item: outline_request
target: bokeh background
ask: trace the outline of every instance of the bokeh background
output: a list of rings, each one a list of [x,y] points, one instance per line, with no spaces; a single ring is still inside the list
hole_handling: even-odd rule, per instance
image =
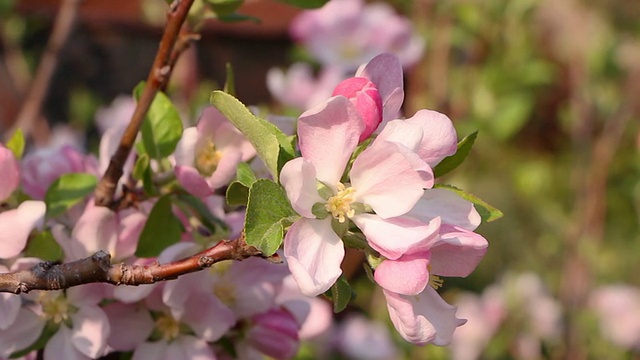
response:
[[[478,231],[490,241],[489,252],[472,275],[464,279],[446,279],[440,292],[469,319],[448,348],[410,346],[392,332],[381,331],[379,344],[389,342],[390,352],[321,349],[336,343],[328,340],[305,344],[299,358],[374,359],[640,359],[640,120],[640,2],[633,0],[398,0],[387,2],[398,16],[406,17],[425,46],[418,60],[406,66],[404,113],[410,115],[422,107],[439,111],[451,117],[461,138],[477,130],[478,138],[465,164],[439,181],[462,188],[504,211],[504,218],[481,225]],[[81,4],[76,26],[58,56],[58,63],[41,112],[29,133],[32,148],[71,139],[89,151],[97,149],[95,113],[121,95],[127,95],[148,72],[161,35],[165,4],[162,0],[118,1],[84,0]],[[266,80],[268,71],[302,61],[319,71],[323,65],[291,35],[290,24],[303,11],[271,0],[248,0],[238,11],[263,20],[233,23],[207,22],[201,32],[202,38],[184,54],[168,92],[192,123],[211,92],[224,83],[227,62],[234,66],[237,98],[276,113],[296,114],[269,91]],[[0,132],[6,135],[15,122],[45,48],[60,0],[0,1]],[[337,325],[356,314],[370,313],[375,323],[389,326],[383,300],[357,265],[348,269],[358,296],[346,312],[336,316]],[[364,333],[375,328],[372,324],[352,331]]]

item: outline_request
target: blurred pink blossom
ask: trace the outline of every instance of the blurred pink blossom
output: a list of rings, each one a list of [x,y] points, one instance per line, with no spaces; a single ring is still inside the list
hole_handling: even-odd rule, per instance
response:
[[[360,65],[369,61],[378,54],[385,52],[394,53],[399,59],[403,66],[409,66],[418,61],[424,49],[424,41],[415,32],[408,18],[398,15],[389,5],[382,3],[365,4],[363,0],[334,0],[319,9],[304,11],[292,22],[290,31],[294,39],[303,45],[306,50],[323,65],[343,68],[347,71],[352,71]]]
[[[15,209],[5,211],[0,213],[0,258],[11,258],[19,255],[26,245],[29,236],[34,228],[39,228],[43,225],[46,209],[45,203],[41,201],[28,200],[23,202]]]
[[[283,308],[273,308],[265,312],[252,316],[249,321],[250,325],[246,333],[246,343],[260,351],[262,353],[275,359],[292,359],[296,354],[299,347],[299,336],[298,338],[299,325],[294,316],[287,310]]]
[[[340,351],[351,359],[358,360],[392,360],[398,358],[398,350],[395,346],[388,329],[384,324],[371,320],[362,315],[350,314],[342,321],[334,335],[335,344]]]
[[[268,71],[266,80],[267,86],[272,96],[282,104],[299,109],[309,109],[321,103],[329,97],[337,84],[344,79],[345,76],[341,70],[333,67],[325,67],[319,72],[317,76],[314,76],[311,66],[305,63],[294,63],[286,72],[277,68],[273,68]]]
[[[24,190],[28,195],[37,200],[44,199],[46,192],[50,185],[62,175],[69,173],[82,173],[97,174],[97,161],[95,157],[91,155],[84,155],[70,145],[65,145],[59,148],[42,148],[26,155],[21,162],[22,185]]]
[[[628,349],[633,349],[640,352],[640,289],[636,287],[623,284],[613,284],[600,287],[594,290],[589,299],[589,305],[597,313],[600,323],[601,334],[618,346]]]
[[[0,174],[3,174],[0,177],[0,202],[6,200],[18,187],[20,183],[20,172],[18,163],[12,151],[0,144]]]

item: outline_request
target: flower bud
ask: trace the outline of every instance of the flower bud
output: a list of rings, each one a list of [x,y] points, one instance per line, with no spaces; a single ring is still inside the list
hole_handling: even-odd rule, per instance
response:
[[[368,79],[360,77],[355,77],[344,80],[336,86],[332,95],[334,96],[341,95],[347,97],[355,106],[362,118],[365,124],[365,131],[360,135],[359,142],[361,142],[368,138],[376,129],[381,122],[383,110],[382,105],[382,100],[376,85]]]
[[[278,359],[290,359],[297,353],[299,342],[298,332],[300,327],[293,315],[285,309],[273,309],[257,315],[252,318],[252,326],[248,331],[246,337],[247,342],[265,355]]]
[[[20,177],[18,164],[11,150],[8,149],[0,144],[0,174],[3,174],[0,177],[0,201],[6,200],[19,185]]]

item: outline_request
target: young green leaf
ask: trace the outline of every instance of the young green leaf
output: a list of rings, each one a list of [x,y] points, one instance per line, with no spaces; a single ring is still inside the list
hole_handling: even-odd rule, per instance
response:
[[[248,200],[249,189],[253,183],[257,180],[255,175],[247,163],[239,163],[236,175],[236,180],[234,181],[227,187],[226,198],[228,204],[234,206],[246,205]]]
[[[155,97],[146,115],[141,127],[141,136],[143,144],[147,154],[154,159],[161,159],[170,155],[174,152],[177,144],[182,136],[183,128],[181,119],[177,110],[169,98],[163,92],[158,92]],[[140,83],[134,90],[134,95],[138,98],[142,91],[145,83]]]
[[[62,175],[50,185],[45,195],[45,202],[47,206],[47,213],[48,217],[53,217],[63,213],[74,205],[78,203],[93,192],[98,180],[94,175],[83,173],[68,173]]]
[[[442,176],[458,167],[463,162],[470,152],[473,145],[476,139],[478,132],[476,131],[462,139],[458,144],[456,153],[450,156],[443,159],[434,169],[434,176],[437,178]]]
[[[338,313],[342,311],[346,308],[350,301],[353,295],[353,293],[349,283],[342,274],[338,279],[327,292],[325,295],[332,300],[333,304],[333,309],[334,313]]]
[[[228,225],[222,220],[213,215],[207,206],[199,198],[187,193],[179,193],[176,200],[177,200],[187,205],[193,213],[211,233],[219,237],[223,237],[229,230]]]
[[[141,233],[135,255],[139,257],[156,257],[167,247],[179,241],[183,231],[183,227],[180,221],[173,215],[171,200],[169,195],[161,196],[152,209]]]
[[[21,159],[24,152],[25,144],[25,140],[24,135],[21,129],[17,129],[6,143],[5,145],[8,149],[12,151],[16,159]]]
[[[283,188],[279,185],[272,181],[267,179],[260,179],[250,187],[245,222],[245,226],[246,242],[261,250],[264,255],[269,256],[273,255],[281,245],[284,234],[284,228],[286,224],[291,222],[292,218],[297,215],[291,206]]]
[[[496,220],[500,218],[504,215],[500,210],[487,203],[476,196],[472,194],[466,192],[456,187],[451,185],[438,184],[434,187],[446,189],[454,192],[460,195],[464,199],[473,203],[481,218],[483,222],[490,222]]]
[[[287,136],[280,131],[276,126],[263,119],[257,117],[251,113],[247,107],[234,97],[222,91],[215,91],[211,93],[210,103],[226,116],[229,121],[234,124],[239,131],[243,133],[255,148],[258,156],[263,160],[272,176],[277,182],[279,171],[284,163],[294,157],[294,150]]]

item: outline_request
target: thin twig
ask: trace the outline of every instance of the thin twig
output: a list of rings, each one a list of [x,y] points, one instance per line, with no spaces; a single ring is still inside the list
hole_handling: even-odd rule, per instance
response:
[[[241,260],[254,256],[262,256],[260,251],[254,247],[249,245],[241,237],[233,240],[223,240],[212,247],[189,257],[166,264],[155,263],[147,266],[129,265],[123,263],[115,264],[110,263],[111,258],[109,254],[103,251],[99,251],[89,257],[68,263],[56,264],[49,262],[40,263],[29,270],[0,274],[0,292],[5,292],[17,294],[26,293],[32,290],[57,290],[90,283],[109,283],[115,285],[129,285],[134,286],[175,279],[180,276],[207,268],[218,262],[225,260]],[[275,262],[281,262],[277,254],[266,259]]]
[[[34,78],[30,86],[24,102],[20,111],[13,125],[6,134],[6,137],[10,137],[17,129],[21,129],[25,135],[30,133],[36,120],[40,115],[43,103],[47,93],[53,76],[58,63],[60,51],[66,42],[77,20],[78,9],[79,3],[83,0],[65,0],[62,5],[56,17],[53,28],[52,34],[48,41],[45,51],[39,64]]]
[[[170,61],[180,31],[194,0],[175,0],[170,6],[167,14],[168,20],[153,64],[131,120],[123,135],[118,148],[112,157],[105,173],[96,187],[95,194],[95,203],[100,206],[111,206],[115,203],[113,199],[118,181],[123,173],[123,167],[130,153],[144,118],[157,92],[167,84],[171,70]]]

